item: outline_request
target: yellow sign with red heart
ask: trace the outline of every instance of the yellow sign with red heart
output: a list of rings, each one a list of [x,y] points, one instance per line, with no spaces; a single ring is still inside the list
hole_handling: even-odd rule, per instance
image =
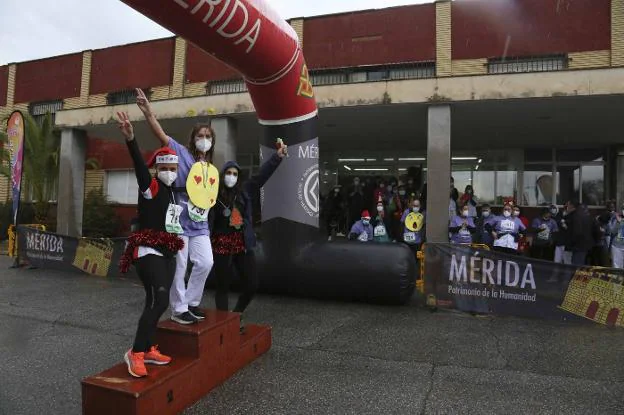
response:
[[[211,209],[216,203],[219,186],[219,173],[215,166],[206,162],[196,162],[191,168],[186,183],[186,188],[190,201],[197,207],[203,209]]]

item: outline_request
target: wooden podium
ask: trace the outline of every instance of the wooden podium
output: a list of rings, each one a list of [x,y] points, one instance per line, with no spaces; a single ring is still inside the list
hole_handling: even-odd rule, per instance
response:
[[[82,393],[83,415],[131,415],[176,414],[190,406],[233,375],[239,370],[269,350],[271,346],[271,328],[267,326],[247,325],[245,334],[239,334],[240,314],[205,309],[206,319],[194,325],[180,325],[169,320],[159,323],[156,340],[162,353],[172,357],[172,363],[166,366],[147,365],[148,377],[138,379],[130,376],[125,363],[121,363],[99,374],[86,378],[82,382]],[[120,351],[120,355],[126,351]]]

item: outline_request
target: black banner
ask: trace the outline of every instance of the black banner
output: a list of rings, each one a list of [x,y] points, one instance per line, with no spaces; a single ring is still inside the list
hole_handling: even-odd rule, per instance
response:
[[[624,326],[624,270],[598,267],[566,265],[459,245],[430,243],[425,245],[425,288],[429,304],[447,308],[453,308],[469,312],[498,314],[568,320],[588,319],[601,324]]]
[[[53,269],[64,271],[81,271],[93,275],[103,277],[110,277],[120,275],[118,264],[125,247],[125,238],[107,239],[77,238],[46,232],[23,226],[18,226],[18,252],[19,258],[38,268]]]

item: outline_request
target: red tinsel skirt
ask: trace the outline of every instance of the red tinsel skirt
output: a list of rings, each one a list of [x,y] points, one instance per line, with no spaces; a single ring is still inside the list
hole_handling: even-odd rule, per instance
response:
[[[216,234],[211,237],[212,248],[214,253],[220,255],[232,255],[244,252],[245,250],[245,245],[243,232],[231,232],[233,233],[221,234]]]

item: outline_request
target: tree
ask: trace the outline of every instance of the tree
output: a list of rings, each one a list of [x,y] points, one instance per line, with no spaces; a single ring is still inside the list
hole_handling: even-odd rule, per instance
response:
[[[93,189],[87,194],[84,205],[83,224],[83,236],[95,238],[107,238],[117,236],[120,225],[120,221],[113,208],[109,203],[101,188],[97,189]]]
[[[50,201],[54,195],[58,180],[60,148],[60,135],[54,128],[51,115],[47,113],[40,124],[29,113],[23,113],[25,131],[22,190],[30,189],[34,207],[35,219],[38,223],[47,223],[50,206]],[[3,163],[0,171],[0,175],[10,177],[9,155],[5,145],[8,141],[7,133],[1,133],[0,138],[3,144],[0,159]]]

